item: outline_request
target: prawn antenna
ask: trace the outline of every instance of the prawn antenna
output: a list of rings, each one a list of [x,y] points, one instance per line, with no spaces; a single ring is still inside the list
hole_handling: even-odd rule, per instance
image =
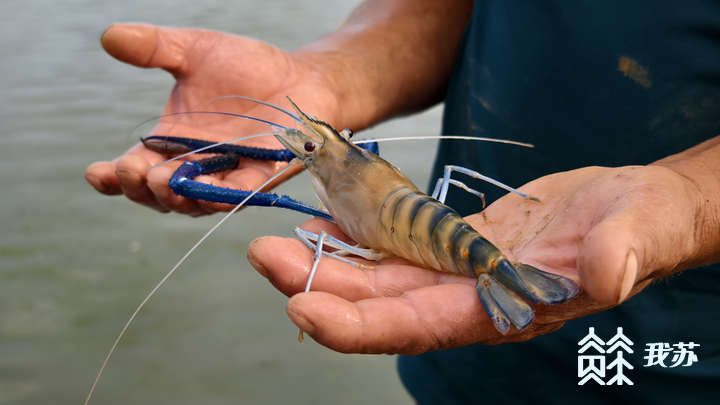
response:
[[[145,121],[136,126],[130,133],[130,135],[144,125],[156,120],[159,120],[163,118],[178,116],[182,116],[178,119],[178,123],[185,115],[195,114],[199,114],[206,115],[204,114],[227,116],[247,119],[264,123],[273,126],[285,129],[288,129],[289,127],[274,123],[273,122],[245,115],[231,113],[215,111],[184,111],[186,112],[181,112],[164,115],[152,118]],[[168,133],[177,125],[177,121],[170,129]]]
[[[516,145],[530,148],[534,148],[534,145],[515,141],[481,137],[457,136],[424,136],[420,137],[403,137],[387,138],[368,140],[361,140],[353,142],[355,144],[363,144],[373,142],[398,141],[407,140],[416,140],[439,139],[456,139],[461,140],[482,141],[500,143]]]
[[[182,258],[152,290],[149,294],[142,302],[132,315],[124,327],[116,340],[112,346],[93,384],[85,403],[88,404],[101,375],[117,345],[133,320],[146,303],[154,294],[176,270],[199,245],[224,222],[233,214],[239,210],[243,205],[262,189],[280,176],[293,165],[289,164],[255,190],[224,217],[197,242]]]
[[[300,116],[291,111],[270,103],[255,99],[247,97],[234,95],[227,96],[221,96],[214,99],[208,101],[215,101],[221,99],[229,98],[233,98],[240,99],[253,102],[264,105],[282,112],[288,115],[297,121],[301,121]]]

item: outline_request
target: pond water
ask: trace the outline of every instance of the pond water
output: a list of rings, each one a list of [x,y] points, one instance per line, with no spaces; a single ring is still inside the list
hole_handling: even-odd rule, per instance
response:
[[[174,81],[167,73],[157,70],[142,70],[119,63],[104,53],[98,41],[105,28],[115,22],[145,22],[162,25],[206,28],[259,38],[289,51],[337,27],[358,2],[352,0],[216,1],[81,1],[30,0],[5,2],[0,7],[0,112],[2,126],[0,200],[0,404],[82,404],[109,349],[134,309],[174,264],[221,217],[189,218],[176,214],[162,215],[120,197],[106,197],[95,192],[83,179],[85,167],[97,160],[111,160],[137,141],[127,136],[137,124],[160,113]],[[198,404],[318,404],[413,403],[396,376],[394,356],[339,355],[309,340],[298,344],[296,328],[284,313],[287,300],[249,266],[245,257],[249,242],[262,235],[292,236],[292,229],[307,218],[289,211],[250,208],[230,219],[198,249],[141,311],[114,353],[90,403],[99,404]],[[414,144],[382,144],[383,155],[425,188],[437,142],[425,141]],[[437,107],[421,115],[384,124],[359,136],[438,135],[441,112]],[[314,201],[307,175],[298,176],[277,190],[304,201]]]

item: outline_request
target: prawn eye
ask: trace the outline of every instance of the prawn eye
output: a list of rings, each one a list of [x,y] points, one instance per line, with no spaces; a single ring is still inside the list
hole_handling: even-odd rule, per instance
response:
[[[307,152],[311,152],[314,151],[315,147],[314,143],[313,143],[309,141],[304,144],[304,148]]]
[[[354,133],[350,128],[347,128],[343,131],[347,133],[348,137],[348,139],[353,137]]]

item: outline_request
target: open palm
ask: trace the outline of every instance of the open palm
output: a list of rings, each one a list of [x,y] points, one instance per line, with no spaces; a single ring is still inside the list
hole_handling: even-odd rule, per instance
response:
[[[286,95],[294,99],[303,109],[310,111],[331,123],[338,120],[337,101],[327,82],[315,73],[312,65],[263,42],[213,31],[190,29],[172,29],[140,24],[118,24],[110,27],[102,36],[102,44],[108,53],[121,61],[143,68],[162,68],[172,74],[177,81],[163,114],[168,115],[186,112],[220,111],[257,117],[283,125],[292,125],[292,119],[278,111],[246,101],[235,99],[213,99],[231,95],[241,95],[287,107]],[[113,162],[97,162],[88,168],[86,178],[98,191],[111,195],[124,194],[130,199],[163,212],[176,211],[191,215],[200,215],[233,208],[226,205],[190,200],[174,195],[168,187],[169,178],[181,162],[174,162],[148,172],[149,167],[167,160],[168,156],[151,151],[138,143]],[[152,134],[188,137],[212,141],[222,141],[252,134],[270,132],[268,125],[243,119],[207,114],[191,114],[183,116],[175,115],[162,120]],[[212,178],[201,176],[196,180],[221,186],[247,190],[256,188],[286,164],[249,161],[241,164],[238,170]],[[277,149],[283,148],[272,136],[248,140],[245,145]]]

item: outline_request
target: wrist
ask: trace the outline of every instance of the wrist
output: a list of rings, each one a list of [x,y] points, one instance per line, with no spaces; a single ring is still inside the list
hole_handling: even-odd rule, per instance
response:
[[[393,117],[423,110],[443,100],[463,33],[473,7],[472,0],[459,0],[444,2],[433,0],[366,0],[350,15],[345,23],[335,31],[293,52],[293,56],[307,63],[314,74],[323,80],[335,95],[342,124],[355,130],[360,130]]]
[[[669,169],[683,183],[682,194],[686,197],[687,205],[691,207],[693,227],[692,248],[685,254],[679,270],[710,263],[720,260],[720,137],[716,137],[679,154],[663,159],[652,164]]]

